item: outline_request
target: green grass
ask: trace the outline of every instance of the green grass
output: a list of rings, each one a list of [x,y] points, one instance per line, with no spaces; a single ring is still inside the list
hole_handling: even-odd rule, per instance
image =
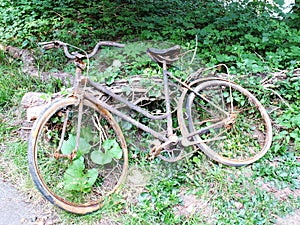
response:
[[[91,64],[90,77],[110,84],[115,80],[141,73],[146,77],[159,74],[159,68],[143,54],[146,48],[167,40],[182,44],[184,53],[190,51],[183,62],[179,63],[173,71],[179,78],[205,64],[214,66],[219,63],[226,63],[235,81],[255,94],[269,112],[273,123],[274,140],[271,148],[262,159],[250,166],[239,168],[226,167],[215,163],[205,157],[201,152],[190,160],[172,164],[156,159],[150,162],[146,158],[150,136],[120,122],[129,145],[130,167],[142,172],[146,182],[140,185],[128,181],[120,193],[107,200],[103,208],[92,214],[84,216],[78,216],[53,208],[63,224],[96,224],[100,221],[129,224],[273,224],[277,216],[283,216],[300,208],[299,184],[300,170],[300,116],[300,87],[299,72],[292,71],[300,66],[299,55],[299,11],[282,20],[271,19],[264,12],[255,17],[254,9],[259,11],[259,7],[241,9],[237,7],[226,11],[214,1],[192,1],[190,7],[183,7],[184,1],[171,0],[154,12],[153,5],[137,1],[138,4],[131,4],[131,0],[115,8],[117,2],[101,1],[101,5],[88,1],[78,1],[77,10],[70,6],[68,1],[59,3],[49,1],[42,5],[37,1],[32,1],[36,11],[28,16],[32,6],[26,0],[13,3],[2,1],[0,12],[13,8],[12,14],[4,13],[5,17],[1,22],[1,41],[19,46],[35,48],[37,41],[57,38],[88,49],[98,40],[106,39],[115,40],[152,39],[152,42],[132,42],[124,49],[105,48]],[[19,188],[31,193],[36,199],[42,196],[35,190],[27,169],[27,141],[20,138],[19,133],[25,113],[20,107],[21,98],[27,91],[40,91],[49,94],[59,91],[60,86],[59,82],[53,81],[43,83],[22,73],[20,61],[8,57],[1,50],[0,57],[0,169],[1,177],[7,178]],[[63,56],[62,51],[49,51],[41,56],[37,54],[37,62],[40,70],[63,69],[69,71],[71,66]],[[110,66],[114,59],[119,60],[122,64],[103,72],[102,66]],[[198,55],[189,66],[196,44],[196,34],[198,38]],[[197,18],[194,24],[186,23],[186,18]],[[141,139],[141,144],[134,141],[137,133]],[[195,6],[196,10],[181,11]],[[223,66],[218,72],[225,72]],[[163,23],[172,20],[167,26]],[[148,12],[155,16],[150,18]],[[17,22],[23,26],[16,27]],[[152,27],[153,22],[158,26]],[[173,8],[165,6],[178,6]]]
[[[298,121],[295,117],[299,111],[295,106],[299,103],[291,101],[287,98],[288,103],[293,106],[295,110],[287,110],[285,104],[277,103],[279,108],[271,113],[271,117],[274,118],[274,141],[272,147],[263,159],[248,167],[234,168],[216,164],[205,157],[201,152],[189,161],[185,160],[172,164],[163,162],[157,158],[151,162],[147,160],[145,151],[151,138],[145,134],[139,134],[142,138],[141,143],[136,143],[134,137],[139,131],[133,128],[126,128],[126,124],[122,124],[129,145],[130,155],[130,167],[136,168],[144,173],[146,183],[140,186],[127,182],[120,194],[114,196],[106,202],[105,206],[94,214],[83,216],[78,216],[64,212],[55,208],[62,221],[68,224],[72,223],[95,224],[99,221],[112,221],[123,224],[272,224],[275,220],[275,215],[280,216],[287,214],[300,207],[300,196],[293,196],[293,191],[278,197],[283,189],[298,190],[299,186],[300,167],[299,162],[299,150],[294,140],[298,139]],[[24,113],[20,108],[19,101],[25,92],[36,89],[47,92],[49,90],[56,91],[52,84],[44,84],[25,76],[19,72],[18,66],[15,62],[3,61],[1,71],[6,71],[4,81],[16,86],[8,94],[11,98],[1,95],[3,106],[1,110],[0,138],[1,142],[1,165],[0,169],[2,176],[7,177],[14,183],[21,183],[22,189],[28,191],[33,187],[27,168],[27,142],[18,138],[18,133],[24,114],[20,117],[16,111]],[[239,81],[253,90],[270,107],[278,100],[276,96],[265,94],[266,90],[253,79]],[[280,81],[278,91],[285,97],[292,95],[291,99],[299,98],[296,84],[286,92],[285,86],[287,81]],[[194,202],[187,200],[187,195],[196,200]],[[38,198],[40,194],[34,193]],[[266,185],[272,189],[266,189]]]

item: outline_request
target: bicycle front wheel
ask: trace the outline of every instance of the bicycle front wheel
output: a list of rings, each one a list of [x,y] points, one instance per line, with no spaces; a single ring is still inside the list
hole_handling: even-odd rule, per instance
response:
[[[202,83],[194,88],[194,93],[189,94],[186,103],[186,111],[188,118],[188,126],[189,132],[194,134],[192,138],[203,152],[212,159],[224,164],[232,166],[240,166],[252,163],[261,158],[267,151],[271,145],[272,137],[272,129],[270,119],[265,109],[255,96],[245,89],[240,86],[229,81],[221,80],[210,80]]]
[[[29,140],[28,152],[29,168],[33,179],[38,189],[50,202],[67,211],[78,214],[86,214],[98,210],[101,206],[104,200],[111,194],[117,191],[124,180],[126,175],[128,164],[128,155],[125,140],[119,127],[109,112],[102,108],[84,99],[80,129],[80,138],[75,137],[78,131],[78,119],[79,113],[78,100],[75,98],[68,98],[53,102],[42,114],[34,125]],[[78,149],[75,156],[71,157],[76,145],[78,145]]]

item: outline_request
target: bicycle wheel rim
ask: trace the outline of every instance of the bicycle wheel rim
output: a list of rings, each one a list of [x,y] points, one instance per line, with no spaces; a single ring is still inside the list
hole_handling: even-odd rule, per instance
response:
[[[270,147],[272,139],[272,128],[270,119],[265,109],[259,101],[250,92],[238,85],[228,81],[220,80],[210,80],[202,83],[195,87],[194,92],[189,95],[186,102],[186,108],[188,116],[188,129],[191,133],[208,125],[217,121],[221,121],[227,117],[231,117],[234,121],[228,124],[225,124],[217,129],[213,129],[204,135],[196,135],[192,138],[197,142],[198,147],[208,156],[212,159],[226,165],[235,166],[240,166],[250,164],[261,158],[267,151]],[[197,108],[192,104],[199,100]],[[197,117],[195,112],[202,115]],[[206,141],[210,139],[214,141]]]
[[[69,98],[54,102],[44,111],[33,127],[29,141],[28,156],[30,172],[37,187],[44,196],[52,203],[67,211],[79,214],[86,214],[98,210],[101,206],[105,198],[117,191],[124,180],[127,172],[128,162],[128,155],[125,140],[118,125],[107,111],[84,99],[83,118],[82,127],[86,128],[97,119],[102,123],[102,132],[107,134],[107,139],[100,141],[99,135],[92,135],[90,141],[84,140],[87,136],[94,133],[90,133],[81,129],[81,134],[86,136],[80,138],[80,143],[86,142],[86,148],[80,144],[81,151],[75,159],[71,162],[66,158],[55,159],[53,151],[58,146],[53,144],[53,139],[46,138],[51,130],[51,126],[56,127],[53,124],[53,119],[57,119],[58,114],[63,114],[62,111],[68,108],[74,108],[72,116],[74,120],[68,119],[67,131],[65,134],[64,142],[70,142],[62,146],[70,145],[72,133],[76,132],[76,125],[72,126],[72,122],[77,120],[76,115],[76,111],[78,100],[75,98]],[[119,155],[118,159],[111,157],[111,163],[101,164],[94,162],[91,157],[92,152],[96,151],[95,148],[99,149],[99,144],[110,138],[115,138],[120,149],[117,150]],[[116,178],[107,177],[103,176],[109,170],[107,168],[115,163],[115,171],[113,168],[111,174]],[[91,131],[95,132],[98,128],[91,127]],[[111,184],[104,182],[111,178]],[[68,152],[67,147],[64,147],[64,153]],[[57,129],[61,129],[62,125],[60,124]],[[87,148],[91,148],[87,154]],[[92,143],[93,137],[96,142]],[[111,134],[105,132],[110,130]],[[95,168],[97,171],[97,179],[96,174]],[[98,141],[98,145],[94,144]],[[47,166],[50,166],[46,171]],[[87,182],[85,186],[84,182]]]

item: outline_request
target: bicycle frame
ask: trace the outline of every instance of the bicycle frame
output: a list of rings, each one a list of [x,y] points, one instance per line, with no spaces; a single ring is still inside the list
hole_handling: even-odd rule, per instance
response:
[[[92,81],[88,77],[84,77],[82,73],[85,67],[84,62],[80,59],[75,59],[76,69],[76,81],[74,85],[74,95],[83,97],[80,101],[84,98],[101,107],[129,122],[135,126],[149,133],[156,138],[167,144],[172,143],[176,143],[180,140],[181,144],[184,146],[190,146],[199,143],[199,141],[192,141],[188,140],[192,137],[206,132],[210,129],[219,127],[226,123],[231,118],[229,117],[219,122],[201,129],[194,132],[190,133],[185,129],[181,127],[183,127],[183,118],[179,118],[178,122],[182,132],[182,135],[179,139],[173,132],[171,109],[170,103],[169,86],[169,80],[170,72],[167,70],[165,62],[163,65],[163,70],[164,92],[166,112],[162,115],[158,116],[153,115],[147,111],[140,107],[130,102],[124,98],[114,93],[108,89],[104,86]],[[123,103],[128,107],[152,120],[158,120],[167,119],[167,137],[127,115],[107,103],[96,98],[84,90],[85,89],[80,86],[88,84],[93,87],[99,91],[106,94]],[[194,91],[192,87],[172,76],[184,89],[182,93],[186,94],[188,90],[189,91],[193,92],[197,95]],[[80,116],[78,120],[79,127],[80,127],[81,121]],[[77,131],[78,139],[79,141],[80,130]],[[206,142],[211,141],[210,139],[200,141],[201,142]],[[205,78],[196,81],[196,82],[205,81]],[[79,105],[79,111],[81,110],[80,103]],[[219,108],[218,105],[214,107]]]
[[[131,123],[135,126],[149,133],[158,139],[164,142],[168,141],[170,137],[174,135],[173,133],[172,120],[170,101],[169,90],[169,81],[168,76],[169,72],[167,71],[166,66],[163,67],[164,89],[165,94],[164,94],[166,106],[166,111],[163,115],[157,116],[152,114],[140,107],[130,102],[124,98],[114,93],[105,87],[93,81],[88,78],[83,76],[82,73],[84,66],[83,61],[77,61],[76,76],[77,81],[74,86],[74,95],[83,94],[83,98],[85,98],[97,105],[101,106],[110,112]],[[104,93],[123,103],[131,109],[145,116],[150,119],[154,120],[158,120],[167,119],[167,137],[145,125],[129,116],[124,114],[119,110],[108,104],[107,103],[96,98],[87,92],[79,93],[83,90],[80,86],[83,82],[85,86],[87,84],[93,87],[99,91]]]
[[[215,108],[220,109],[219,107],[195,92],[192,86],[197,83],[205,81],[205,78],[201,78],[189,84],[181,81],[170,73],[167,69],[167,61],[160,61],[163,65],[163,75],[165,106],[166,111],[163,115],[157,116],[152,114],[140,107],[130,102],[106,88],[106,87],[92,81],[87,77],[83,76],[83,72],[86,66],[84,59],[93,57],[98,50],[100,46],[104,45],[107,46],[124,47],[125,45],[114,42],[99,42],[92,51],[92,53],[83,55],[77,52],[70,54],[68,50],[67,44],[60,41],[54,41],[52,42],[39,43],[47,50],[47,49],[63,47],[65,55],[70,59],[75,59],[76,73],[75,82],[73,86],[73,96],[77,97],[79,101],[79,111],[77,137],[75,153],[77,149],[80,136],[80,130],[83,100],[85,98],[89,100],[100,107],[101,107],[129,122],[135,126],[151,134],[151,135],[164,142],[163,145],[166,146],[172,143],[176,145],[179,141],[184,146],[190,146],[202,142],[206,142],[211,140],[191,141],[190,139],[195,136],[206,132],[213,128],[216,128],[224,124],[231,119],[229,114],[227,114],[228,118],[205,128],[192,132],[193,133],[188,132],[184,124],[184,119],[181,111],[183,100],[188,91],[194,94],[212,104]],[[85,90],[85,85],[90,85],[99,91],[107,95],[112,97],[118,101],[123,103],[128,106],[128,107],[152,120],[160,120],[167,119],[167,135],[164,135],[137,121],[131,117],[121,112],[105,102],[95,98]],[[171,108],[170,104],[169,83],[169,77],[175,80],[183,89],[182,95],[179,100],[178,107],[179,108],[177,118],[181,133],[180,138],[175,134],[173,132]],[[210,81],[215,78],[209,78]],[[214,79],[220,79],[219,77]]]

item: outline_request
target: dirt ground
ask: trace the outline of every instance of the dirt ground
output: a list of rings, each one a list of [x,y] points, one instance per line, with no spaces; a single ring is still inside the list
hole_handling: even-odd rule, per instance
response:
[[[11,184],[0,177],[0,225],[46,225],[59,224],[59,219],[54,213],[53,209],[51,210],[52,206],[48,207],[48,203],[44,200],[37,202],[25,193],[19,191]]]
[[[45,225],[60,224],[60,221],[57,215],[56,216],[52,207],[47,206],[49,203],[44,200],[37,202],[25,193],[19,191],[11,184],[7,182],[0,177],[0,225]],[[283,218],[278,218],[276,224],[277,225],[300,225],[300,210],[299,210]],[[199,207],[199,202],[195,201],[195,199],[188,196],[183,195],[182,198],[185,204],[184,209],[177,208],[179,216],[181,214],[189,213],[190,210],[197,210],[197,207]],[[213,225],[218,221],[211,221]],[[200,201],[201,205],[204,203]]]
[[[299,225],[300,223],[300,210],[297,211],[293,213],[294,214],[289,215],[284,218],[278,218],[276,224],[279,225]]]

